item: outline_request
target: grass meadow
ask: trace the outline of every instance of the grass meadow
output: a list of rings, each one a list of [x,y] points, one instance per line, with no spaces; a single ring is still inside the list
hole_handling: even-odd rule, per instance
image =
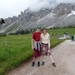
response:
[[[31,34],[27,34],[25,35],[14,35],[0,36],[0,75],[5,75],[7,71],[14,68],[19,66],[22,62],[24,62],[30,58],[32,56],[33,52],[31,48]],[[74,36],[75,32],[75,28],[69,29],[71,28],[67,29],[52,29],[48,30],[49,33],[52,34],[50,33],[55,34],[62,34],[62,36],[64,32],[67,32],[71,34],[69,35],[73,34]],[[51,34],[51,48],[52,48],[62,42],[64,41],[62,40],[58,40],[60,39],[56,36],[52,36]],[[6,41],[5,43],[5,39],[6,37]]]
[[[63,35],[64,32],[68,32],[68,34],[73,35],[75,35],[75,28],[64,28],[60,29],[49,29],[48,31],[51,35],[51,33],[54,34],[58,34]]]

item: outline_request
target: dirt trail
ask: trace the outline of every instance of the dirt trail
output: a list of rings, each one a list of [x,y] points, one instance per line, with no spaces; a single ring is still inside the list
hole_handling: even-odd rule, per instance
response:
[[[73,42],[70,40],[66,40],[66,41],[60,44],[52,49],[52,54],[57,66],[58,67],[53,67],[51,63],[51,61],[48,55],[47,57],[46,55],[45,60],[45,65],[43,66],[37,67],[37,63],[35,67],[31,67],[31,63],[32,61],[29,62],[14,70],[12,70],[12,72],[6,75],[75,75],[75,42]]]

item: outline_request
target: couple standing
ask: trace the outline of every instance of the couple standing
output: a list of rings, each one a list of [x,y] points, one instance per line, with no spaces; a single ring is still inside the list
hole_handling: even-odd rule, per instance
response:
[[[37,57],[38,61],[37,66],[40,67],[40,58],[42,55],[42,67],[45,63],[44,60],[44,56],[47,55],[49,55],[52,62],[52,64],[55,68],[56,67],[55,63],[51,54],[50,47],[50,37],[49,32],[48,34],[45,28],[43,29],[42,30],[42,34],[40,31],[40,27],[37,27],[36,31],[32,34],[32,47],[33,53],[33,57],[32,68],[35,64],[35,60]],[[41,41],[41,42],[40,43],[40,41]]]

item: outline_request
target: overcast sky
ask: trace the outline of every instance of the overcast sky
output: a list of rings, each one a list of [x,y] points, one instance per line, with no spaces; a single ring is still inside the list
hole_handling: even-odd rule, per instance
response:
[[[23,11],[29,7],[31,7],[29,8],[33,11],[41,10],[40,9],[45,7],[46,8],[52,8],[56,6],[54,5],[58,5],[56,4],[63,2],[70,3],[74,3],[75,1],[75,0],[0,0],[0,18],[5,18],[9,17],[16,16],[19,14],[20,14],[21,11]],[[49,4],[50,3],[52,4]]]

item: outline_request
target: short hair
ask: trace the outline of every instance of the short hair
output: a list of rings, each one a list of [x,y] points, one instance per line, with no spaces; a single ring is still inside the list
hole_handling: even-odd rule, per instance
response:
[[[42,30],[43,33],[43,30],[47,30],[48,29],[44,28]]]

